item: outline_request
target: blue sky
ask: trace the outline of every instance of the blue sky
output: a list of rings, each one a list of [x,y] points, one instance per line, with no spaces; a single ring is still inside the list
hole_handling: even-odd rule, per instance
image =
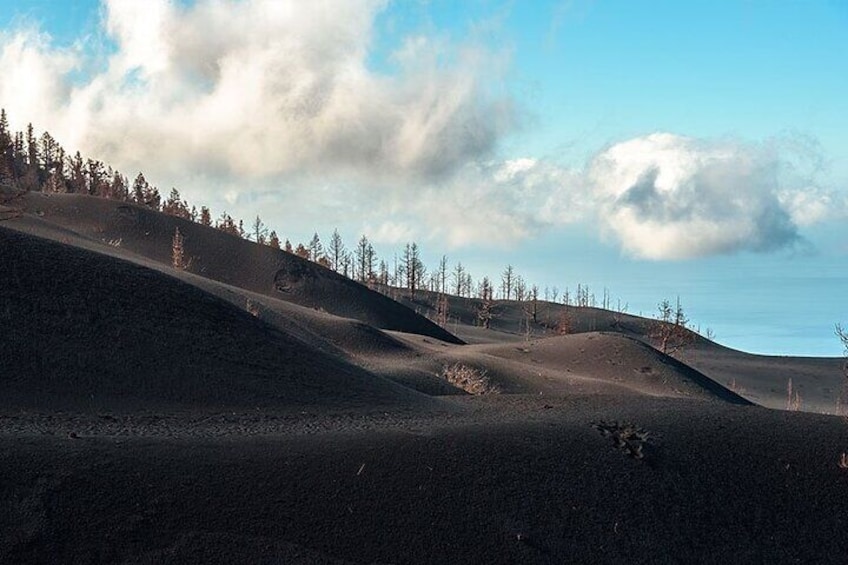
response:
[[[387,256],[409,239],[419,240],[431,265],[443,252],[467,265],[474,276],[495,275],[509,262],[539,286],[608,288],[635,313],[651,314],[660,299],[680,295],[695,324],[714,329],[720,342],[745,350],[779,354],[840,355],[832,324],[848,320],[848,231],[844,226],[848,205],[848,3],[834,0],[798,2],[452,1],[248,2],[0,2],[0,72],[26,84],[0,86],[0,102],[17,128],[29,121],[52,132],[65,145],[113,164],[132,176],[139,169],[161,187],[177,186],[191,200],[247,218],[258,214],[294,242],[338,228],[351,244],[364,231]]]

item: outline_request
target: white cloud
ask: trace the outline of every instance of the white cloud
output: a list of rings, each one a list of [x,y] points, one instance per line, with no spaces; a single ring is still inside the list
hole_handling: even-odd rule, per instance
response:
[[[452,247],[476,244],[515,246],[546,228],[576,221],[585,214],[585,205],[578,197],[576,188],[580,179],[576,172],[544,160],[521,158],[516,160],[477,162],[469,163],[448,181],[426,188],[419,193],[411,206],[418,216],[428,220],[431,236],[444,240]]]
[[[657,133],[614,145],[596,156],[591,162],[587,174],[597,200],[599,216],[606,230],[616,238],[624,250],[636,256],[651,259],[678,259],[735,252],[740,250],[769,251],[793,245],[799,240],[798,227],[822,219],[822,207],[827,207],[827,194],[815,190],[783,186],[786,180],[780,173],[784,159],[776,145],[757,145],[728,140],[708,142],[666,133]]]
[[[42,124],[67,145],[125,169],[150,171],[150,176],[166,177],[189,170],[245,179],[280,179],[320,170],[326,173],[360,177],[365,180],[436,178],[471,160],[488,154],[513,123],[509,100],[495,96],[477,69],[485,52],[466,46],[453,46],[453,57],[433,58],[424,37],[411,40],[403,50],[396,74],[381,74],[369,69],[368,58],[375,17],[386,3],[380,0],[351,0],[333,3],[286,0],[199,0],[188,7],[173,0],[106,0],[103,29],[115,46],[107,64],[73,87],[67,71],[85,63],[85,50],[65,52],[53,48],[47,37],[32,30],[20,30],[0,43],[0,73],[20,79],[0,84],[0,101],[14,118]]]
[[[626,141],[602,150],[582,169],[530,156],[504,160],[497,155],[500,140],[518,127],[515,108],[499,79],[506,74],[503,57],[468,40],[460,45],[445,38],[418,34],[403,38],[388,59],[394,70],[380,73],[369,66],[376,15],[386,6],[385,0],[347,0],[343,2],[301,2],[293,0],[199,0],[189,5],[173,0],[105,0],[101,33],[111,46],[104,61],[91,58],[103,52],[102,43],[59,49],[46,35],[31,27],[0,35],[0,103],[20,128],[27,121],[50,131],[67,148],[104,161],[131,175],[140,170],[162,187],[178,186],[190,200],[248,218],[259,213],[270,223],[304,232],[347,225],[349,232],[376,226],[370,238],[391,244],[417,236],[439,239],[453,247],[473,244],[516,245],[546,229],[580,221],[596,223],[629,254],[650,259],[676,259],[746,250],[767,251],[791,245],[799,239],[799,228],[840,216],[848,207],[843,199],[796,175],[798,161],[817,155],[815,144],[745,143],[731,140],[703,141],[662,132]]]
[[[407,223],[396,221],[384,221],[374,228],[366,226],[364,233],[375,243],[389,244],[394,245],[415,240],[415,231],[411,225]]]

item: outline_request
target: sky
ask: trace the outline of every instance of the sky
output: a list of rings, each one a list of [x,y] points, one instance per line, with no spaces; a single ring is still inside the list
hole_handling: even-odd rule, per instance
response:
[[[140,171],[164,193],[176,186],[189,201],[248,220],[257,216],[294,243],[338,229],[351,248],[363,232],[388,259],[408,241],[418,241],[427,264],[461,261],[475,278],[497,277],[508,263],[529,282],[561,290],[588,283],[600,300],[604,287],[632,313],[653,316],[660,300],[680,298],[694,325],[713,330],[719,343],[752,352],[785,355],[841,355],[833,324],[848,321],[848,6],[844,0],[773,1],[477,0],[196,0],[0,1],[0,100],[14,129],[48,130],[67,149],[104,161],[132,177]]]

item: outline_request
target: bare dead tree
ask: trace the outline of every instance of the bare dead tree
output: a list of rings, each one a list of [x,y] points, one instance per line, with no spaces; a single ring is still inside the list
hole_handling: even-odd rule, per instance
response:
[[[694,333],[687,328],[689,321],[685,314],[678,296],[675,307],[667,300],[663,300],[658,306],[659,314],[649,331],[649,336],[659,350],[666,354],[671,355],[694,342]]]
[[[843,375],[845,379],[843,382],[842,390],[840,395],[838,411],[842,411],[847,418],[848,416],[848,329],[844,328],[841,324],[836,324],[835,329],[835,334],[840,340],[843,346],[843,355],[846,359],[843,364]]]
[[[527,297],[527,287],[526,283],[523,278],[518,274],[515,278],[514,287],[515,299],[520,302],[525,300]]]
[[[267,227],[258,215],[257,215],[251,226],[251,235],[255,242],[262,244],[266,244],[268,236],[268,229]]]
[[[537,285],[533,285],[531,288],[529,293],[530,309],[529,309],[534,323],[538,323],[539,301],[539,290]]]
[[[512,265],[508,265],[504,271],[502,275],[502,283],[501,287],[502,293],[502,297],[506,300],[510,300],[512,296],[512,293],[515,280],[515,276],[514,269]]]

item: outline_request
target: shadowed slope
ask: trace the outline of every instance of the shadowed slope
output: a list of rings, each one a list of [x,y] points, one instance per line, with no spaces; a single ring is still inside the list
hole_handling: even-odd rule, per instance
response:
[[[430,401],[422,396],[311,347],[294,336],[274,329],[246,312],[177,279],[134,264],[0,228],[0,335],[2,342],[0,397],[5,405],[57,407],[133,407],[149,405],[261,406],[268,405],[335,404],[341,405]]]
[[[270,247],[256,244],[218,230],[131,204],[80,195],[29,193],[24,200],[28,214],[36,214],[44,220],[103,242],[119,242],[121,248],[167,265],[171,264],[171,247],[174,230],[178,227],[184,238],[185,255],[190,262],[190,272],[234,286],[312,308],[320,309],[342,317],[354,318],[379,328],[422,334],[455,343],[462,343],[455,336],[400,304],[360,284],[312,262]]]
[[[92,562],[103,563],[326,563],[336,559],[362,563],[512,563],[545,565],[559,563],[842,563],[848,554],[846,473],[837,466],[837,456],[844,448],[845,424],[837,418],[679,399],[598,396],[571,398],[503,397],[446,401],[469,408],[449,416],[419,417],[390,424],[370,418],[341,421],[320,433],[290,432],[291,423],[250,437],[233,425],[225,436],[208,438],[202,429],[187,425],[180,439],[151,436],[116,440],[96,427],[78,441],[63,435],[10,437],[6,421],[0,424],[0,563]],[[633,458],[593,423],[630,424],[647,432],[640,459]]]

